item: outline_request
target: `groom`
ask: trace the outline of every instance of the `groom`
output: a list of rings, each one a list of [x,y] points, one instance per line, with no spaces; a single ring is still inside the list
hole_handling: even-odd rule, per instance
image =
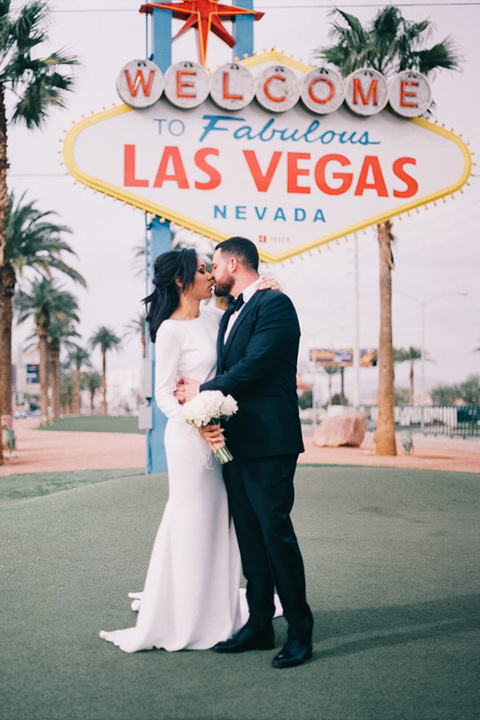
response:
[[[293,481],[298,454],[303,451],[296,387],[296,369],[300,330],[295,308],[287,295],[271,289],[258,291],[258,252],[253,242],[241,237],[233,237],[216,246],[212,267],[215,295],[235,298],[221,320],[217,344],[218,359],[216,376],[199,387],[197,382],[185,378],[180,388],[186,401],[200,390],[219,390],[234,397],[238,404],[238,412],[229,419],[225,432],[226,442],[235,459],[224,465],[223,470],[242,560],[243,571],[247,581],[247,597],[250,615],[247,624],[227,641],[218,643],[213,649],[218,652],[233,653],[274,647],[273,617],[274,613],[274,590],[276,586],[288,625],[288,641],[273,661],[274,668],[286,668],[300,665],[311,656],[313,618],[306,600],[303,561],[290,517],[294,499]],[[206,435],[214,438],[215,430],[206,429]]]

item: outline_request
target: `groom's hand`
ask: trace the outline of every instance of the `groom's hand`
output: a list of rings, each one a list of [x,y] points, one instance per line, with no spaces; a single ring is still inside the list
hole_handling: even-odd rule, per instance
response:
[[[199,390],[200,383],[193,379],[185,378],[181,378],[178,383],[174,395],[178,402],[182,404],[191,400],[198,394]]]

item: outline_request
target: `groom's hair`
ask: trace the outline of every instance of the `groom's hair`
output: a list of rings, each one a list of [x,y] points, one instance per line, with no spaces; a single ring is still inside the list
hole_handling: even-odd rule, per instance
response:
[[[237,236],[228,239],[217,245],[215,250],[219,250],[224,254],[235,257],[242,265],[248,269],[256,271],[258,270],[259,260],[258,250],[253,242],[246,238]]]

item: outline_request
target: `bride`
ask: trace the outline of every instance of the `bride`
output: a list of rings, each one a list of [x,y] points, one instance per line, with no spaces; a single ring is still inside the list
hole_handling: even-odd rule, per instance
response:
[[[155,261],[153,282],[156,289],[146,299],[151,340],[155,342],[156,360],[155,400],[168,419],[165,432],[165,445],[168,471],[169,497],[154,545],[142,594],[138,595],[139,611],[136,626],[109,632],[101,631],[99,636],[129,653],[155,648],[173,651],[184,649],[207,649],[228,638],[245,623],[246,603],[242,617],[239,586],[241,566],[238,548],[220,465],[215,461],[213,452],[197,430],[183,420],[181,407],[174,395],[179,377],[191,377],[203,383],[214,376],[216,367],[216,342],[222,310],[209,306],[200,308],[200,302],[212,296],[212,280],[204,262],[193,249],[163,253]],[[265,278],[259,288],[278,287],[274,281]]]

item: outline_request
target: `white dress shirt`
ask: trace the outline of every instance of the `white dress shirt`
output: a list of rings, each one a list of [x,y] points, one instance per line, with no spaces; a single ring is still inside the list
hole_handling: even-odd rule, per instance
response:
[[[255,281],[244,290],[242,294],[243,296],[243,303],[241,307],[237,310],[233,312],[228,321],[227,327],[224,336],[224,343],[226,342],[228,337],[235,322],[247,303],[253,296],[256,291],[261,280],[259,277],[256,281]]]

